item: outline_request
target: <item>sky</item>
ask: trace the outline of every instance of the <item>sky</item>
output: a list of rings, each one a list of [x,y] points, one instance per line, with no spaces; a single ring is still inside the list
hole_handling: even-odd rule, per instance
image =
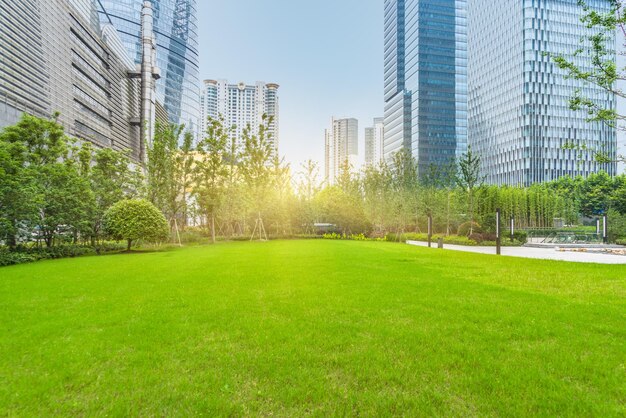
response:
[[[230,0],[216,1],[198,0],[198,15],[201,79],[227,79],[230,83],[265,81],[279,84],[280,126],[280,152],[296,173],[301,163],[309,159],[317,160],[322,174],[324,153],[324,131],[330,124],[331,117],[353,117],[359,119],[359,155],[363,159],[364,128],[373,124],[373,118],[383,116],[383,2],[376,0]]]

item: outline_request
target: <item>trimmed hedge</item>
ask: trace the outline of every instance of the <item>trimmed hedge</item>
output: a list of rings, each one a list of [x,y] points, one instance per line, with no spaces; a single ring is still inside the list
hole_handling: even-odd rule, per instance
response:
[[[468,246],[496,246],[495,238],[496,240],[495,234],[474,234],[470,237],[452,235],[448,236],[438,235],[433,235],[432,240],[433,244],[437,242],[439,238],[443,238],[444,244]],[[405,233],[400,238],[400,242],[412,241],[427,242],[428,240],[428,235],[421,233]],[[511,242],[509,238],[503,238],[500,244],[504,247],[513,246],[522,246],[524,243],[517,240]],[[387,234],[387,241],[397,242],[398,238],[397,234]]]
[[[19,247],[12,251],[5,249],[0,249],[0,267],[33,262],[50,259],[70,258],[91,255],[99,255],[109,253],[113,253],[121,251],[125,249],[125,245],[107,243],[95,247],[79,245],[65,245],[48,248],[26,247]]]

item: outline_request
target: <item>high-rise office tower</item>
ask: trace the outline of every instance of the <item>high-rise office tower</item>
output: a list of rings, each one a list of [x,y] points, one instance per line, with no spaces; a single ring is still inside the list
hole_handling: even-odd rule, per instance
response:
[[[346,162],[354,169],[358,162],[358,120],[353,118],[336,119],[332,117],[330,128],[325,131],[325,180],[328,185],[334,185],[342,169]]]
[[[185,124],[186,128],[195,134],[199,129],[199,66],[196,0],[150,0],[153,9],[154,21],[154,30],[157,42],[157,65],[161,71],[161,79],[156,83],[157,100],[164,104],[170,123]],[[141,36],[141,13],[144,0],[98,0],[100,22],[112,24],[120,33],[124,45],[136,64],[140,64],[142,47]]]
[[[384,159],[383,149],[384,145],[384,118],[375,118],[373,125],[374,126],[365,128],[365,166],[378,166]]]
[[[227,80],[205,80],[200,102],[201,114],[201,130],[202,136],[206,131],[208,117],[216,118],[223,116],[227,127],[235,126],[232,136],[236,141],[241,141],[243,131],[247,125],[251,126],[253,133],[257,133],[259,125],[263,123],[263,116],[270,118],[268,133],[275,153],[278,154],[279,140],[279,98],[278,93],[279,85],[274,83],[258,82],[252,86],[245,83],[229,84]]]
[[[388,161],[392,154],[403,149],[409,150],[418,162],[420,171],[425,173],[433,166],[447,165],[466,149],[467,137],[467,35],[466,0],[385,0],[384,19],[385,23],[384,36],[385,49],[384,64],[385,135],[384,142],[384,156]]]
[[[94,0],[0,0],[0,103],[0,127],[16,123],[22,113],[48,118],[58,111],[58,121],[70,136],[93,143],[97,147],[108,147],[118,150],[129,150],[136,161],[141,161],[141,99],[140,80],[131,78],[136,68],[124,49],[116,31],[109,25],[99,25]]]
[[[576,150],[565,149],[568,143],[600,149],[614,157],[616,145],[616,130],[602,123],[591,123],[585,120],[586,114],[569,110],[569,100],[579,88],[581,93],[603,107],[612,108],[616,105],[614,96],[592,85],[566,78],[565,73],[556,66],[548,54],[571,55],[580,45],[580,39],[590,31],[580,20],[582,10],[575,0],[562,1],[514,0],[475,0],[469,2],[469,122],[469,144],[482,158],[483,172],[488,182],[494,184],[526,185],[552,180],[565,175],[586,176],[601,169],[615,175],[615,164],[597,164],[590,153],[580,156]],[[609,11],[610,0],[589,0],[588,5],[603,11]],[[591,68],[589,59],[582,54],[574,58],[581,68]]]

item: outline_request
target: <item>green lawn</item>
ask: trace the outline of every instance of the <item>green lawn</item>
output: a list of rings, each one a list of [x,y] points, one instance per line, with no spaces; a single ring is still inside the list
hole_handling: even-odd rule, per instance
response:
[[[329,241],[285,242],[224,244],[163,252],[60,260],[0,269],[0,416],[98,415],[185,416],[195,415],[358,416],[626,416],[626,267],[558,263],[439,251],[388,243]]]

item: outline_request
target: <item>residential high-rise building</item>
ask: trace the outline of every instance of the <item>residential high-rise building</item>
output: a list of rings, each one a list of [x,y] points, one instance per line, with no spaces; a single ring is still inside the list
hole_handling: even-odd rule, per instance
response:
[[[557,68],[548,54],[571,55],[580,47],[580,39],[590,32],[580,20],[582,8],[574,1],[500,0],[475,0],[469,2],[469,102],[469,143],[474,151],[482,157],[483,173],[489,183],[527,186],[534,183],[553,180],[561,176],[586,176],[599,170],[605,170],[612,175],[616,172],[615,164],[598,164],[590,153],[581,156],[577,150],[566,149],[570,143],[602,150],[615,157],[616,141],[616,130],[605,124],[587,122],[585,113],[570,110],[569,101],[578,88],[584,96],[606,108],[614,108],[616,103],[613,95],[597,87],[564,77],[565,73]],[[586,4],[601,11],[609,11],[611,2],[607,0],[589,0]],[[591,68],[591,61],[584,53],[573,58],[583,70]]]
[[[258,82],[252,86],[245,83],[229,84],[227,80],[205,80],[200,102],[201,114],[201,131],[203,135],[206,131],[208,117],[217,118],[221,116],[225,119],[226,126],[235,127],[232,133],[233,140],[241,141],[243,131],[247,125],[251,126],[253,133],[257,133],[259,125],[263,123],[263,116],[266,115],[270,120],[268,132],[275,153],[278,154],[279,140],[279,98],[278,93],[279,85],[274,83]]]
[[[197,135],[199,128],[199,92],[200,88],[199,75],[198,34],[197,29],[196,0],[150,0],[153,9],[154,21],[153,29],[157,39],[157,65],[161,70],[161,78],[156,84],[156,99],[164,105],[169,121],[176,124],[184,124],[188,130]],[[142,51],[141,28],[141,12],[145,0],[98,0],[100,22],[111,24],[119,31],[123,44],[136,64],[140,64]]]
[[[365,166],[378,166],[384,159],[384,154],[383,150],[384,146],[384,118],[375,118],[374,121],[373,126],[365,128]]]
[[[418,162],[420,173],[428,172],[432,166],[447,165],[466,149],[467,139],[467,33],[466,0],[385,0],[384,31],[385,54],[384,59],[384,91],[385,111],[384,156],[388,161],[392,154],[403,149],[409,150]]]
[[[358,120],[353,118],[336,119],[332,117],[330,128],[325,131],[325,180],[328,185],[334,185],[341,172],[342,166],[347,162],[352,168],[356,168],[358,157]]]
[[[136,161],[141,161],[141,99],[140,80],[131,78],[136,68],[124,49],[116,31],[109,25],[100,26],[94,1],[89,0],[0,0],[0,101],[0,127],[16,123],[23,112],[47,119],[59,111],[58,121],[70,136],[93,143],[97,147],[108,147],[118,150],[129,150]]]

